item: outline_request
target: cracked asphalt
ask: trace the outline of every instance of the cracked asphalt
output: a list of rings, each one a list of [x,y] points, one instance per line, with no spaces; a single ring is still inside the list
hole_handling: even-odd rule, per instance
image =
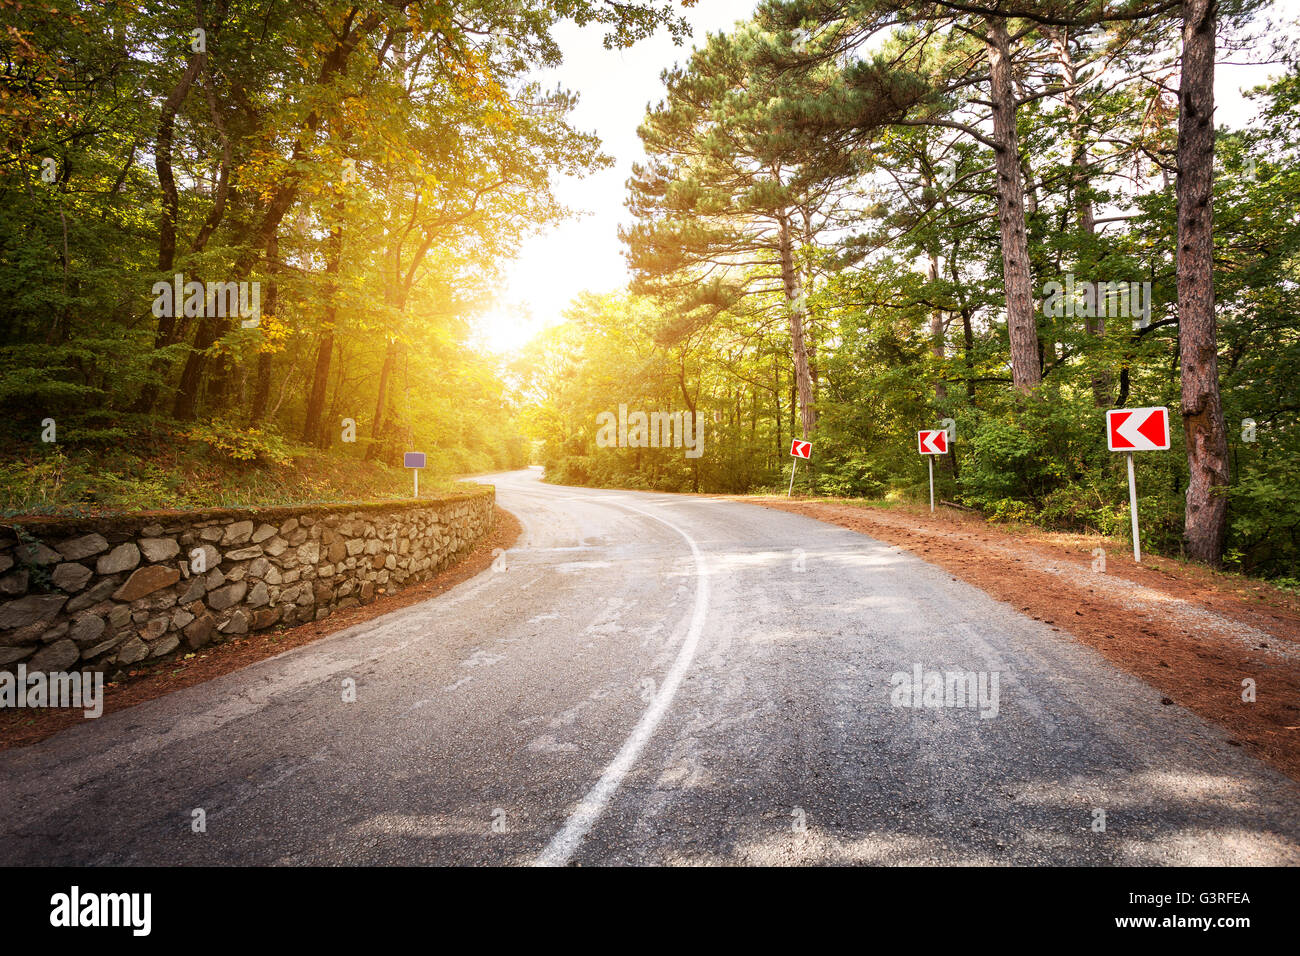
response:
[[[491,569],[445,593],[192,688],[71,728],[37,744],[0,754],[0,862],[8,864],[570,864],[1300,864],[1300,786],[1230,745],[1227,735],[1070,639],[913,556],[854,532],[789,513],[709,498],[549,486],[531,470],[487,477],[525,529],[517,545]],[[917,668],[998,677],[996,717],[971,706],[898,707],[892,677]]]

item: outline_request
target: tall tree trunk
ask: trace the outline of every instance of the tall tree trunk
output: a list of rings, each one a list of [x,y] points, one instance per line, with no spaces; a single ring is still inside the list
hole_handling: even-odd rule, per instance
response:
[[[365,460],[374,460],[382,456],[386,442],[385,433],[389,388],[398,353],[398,344],[395,340],[388,343],[380,376],[376,406],[371,432],[372,442],[366,451]]]
[[[154,145],[154,159],[162,196],[162,208],[159,224],[159,271],[165,273],[173,269],[177,243],[179,199],[172,164],[175,119],[197,79],[210,64],[207,53],[194,53],[189,59],[186,69],[163,103]],[[229,189],[229,175],[232,162],[231,147],[215,98],[214,82],[209,69],[205,89],[210,114],[222,146],[220,170],[213,206],[194,243],[192,251],[202,251],[223,217]],[[175,344],[181,337],[183,324],[180,315],[160,317],[154,349],[159,349]],[[199,5],[199,18],[214,39],[223,26],[228,6],[227,0],[222,0],[216,6],[213,23],[203,22],[203,7]],[[150,408],[156,399],[155,390],[150,386],[146,391]],[[180,312],[180,303],[174,303],[173,312]]]
[[[334,208],[340,223],[331,230],[326,265],[326,280],[324,312],[302,435],[303,442],[324,448],[322,420],[327,396],[327,389],[334,346],[334,337],[337,314],[337,277],[341,260],[342,237],[343,227],[341,223],[342,209],[340,204]]]
[[[1000,227],[1013,383],[1022,393],[1032,393],[1042,381],[1024,206],[1024,191],[1016,127],[1017,101],[1011,67],[1010,41],[1004,18],[988,18],[987,50],[990,72],[990,96],[992,105],[998,213]]]
[[[944,311],[934,305],[931,314],[932,355],[941,362],[946,355],[945,342],[946,321]],[[928,269],[927,274],[932,290],[938,281],[940,264],[937,251],[933,247],[928,250]],[[945,382],[939,376],[934,385],[936,404],[942,405],[948,399],[948,392]],[[954,479],[959,475],[955,448],[950,448],[949,454],[945,456]]]
[[[697,384],[696,397],[692,396],[687,384],[686,353],[682,350],[678,355],[678,382],[687,410],[686,414],[690,415],[694,428],[692,435],[696,438],[697,443],[701,441],[701,425],[698,409],[699,384]],[[691,458],[690,463],[692,474],[692,491],[698,493],[700,480],[699,458]]]
[[[346,366],[344,359],[344,350],[341,343],[336,338],[334,346],[336,355],[334,360],[331,364],[333,369],[334,384],[328,406],[328,414],[324,420],[334,422],[341,422],[342,418],[352,416],[342,414],[340,410],[340,391],[345,384],[344,373]],[[342,436],[341,431],[336,431],[330,428],[321,428],[321,445],[322,450],[327,450],[337,441],[341,441]]]
[[[1088,151],[1085,110],[1078,94],[1078,74],[1069,45],[1069,35],[1065,27],[1050,34],[1062,75],[1063,97],[1070,119],[1072,158],[1071,180],[1077,206],[1077,220],[1080,230],[1089,237],[1095,235],[1095,212],[1091,189],[1090,155]]]
[[[800,408],[803,440],[808,440],[815,427],[815,413],[809,364],[804,332],[805,305],[802,294],[799,277],[794,263],[792,238],[788,211],[782,211],[779,216],[779,249],[782,277],[794,355],[795,376]]]
[[[219,226],[223,218],[229,193],[231,166],[232,168],[232,147],[217,101],[214,87],[215,83],[209,70],[205,83],[205,93],[209,108],[209,113],[221,143],[222,149],[216,182],[216,189],[211,210],[196,236],[192,246],[192,251],[201,251]]]
[[[250,423],[255,424],[260,423],[266,416],[273,368],[272,353],[264,350],[258,353],[255,371],[254,390],[251,402]]]
[[[172,168],[172,150],[176,115],[203,66],[205,54],[196,53],[190,59],[184,72],[163,103],[154,146],[155,166],[162,194],[162,207],[159,224],[159,245],[158,268],[164,272],[172,268],[175,254],[179,197]]]
[[[976,407],[976,388],[974,378],[974,367],[973,354],[974,342],[972,316],[970,308],[963,306],[961,311],[963,330],[963,342],[964,362],[966,374],[966,389],[968,401],[972,407]]]
[[[959,256],[959,240],[954,240],[949,260],[949,276],[954,288],[962,322],[963,342],[963,362],[965,370],[965,388],[969,404],[974,408],[976,404],[976,389],[974,379],[974,362],[973,355],[974,343],[972,311],[961,291],[957,264]]]
[[[334,348],[334,328],[332,322],[322,329],[318,342],[311,387],[302,435],[302,442],[324,448],[323,414],[327,398],[328,382]]]
[[[1091,187],[1090,155],[1088,150],[1085,109],[1078,93],[1078,72],[1070,49],[1068,28],[1062,28],[1048,32],[1062,73],[1063,97],[1070,119],[1071,143],[1071,180],[1077,211],[1077,227],[1089,242],[1096,235],[1095,210]],[[1105,369],[1098,369],[1090,375],[1095,407],[1104,408],[1110,405],[1114,384],[1112,376]],[[1084,317],[1085,331],[1096,337],[1104,339],[1106,332],[1106,316],[1099,313],[1096,317]],[[1100,277],[1088,276],[1089,281],[1095,281]]]
[[[255,386],[250,417],[251,422],[255,424],[261,422],[266,416],[271,384],[272,366],[272,353],[264,347],[268,344],[264,339],[262,350],[258,352]],[[261,308],[261,313],[263,320],[275,314],[277,306],[278,286],[275,278],[278,264],[278,239],[273,235],[267,246],[269,280],[267,294]]]
[[[790,433],[792,440],[798,426],[797,411],[799,405],[798,401],[797,386],[792,378],[790,389],[788,405],[790,414]]]
[[[161,191],[161,211],[159,221],[159,239],[158,270],[163,273],[171,272],[175,261],[179,199],[172,166],[175,117],[204,64],[205,54],[196,53],[190,59],[185,70],[162,104],[154,145],[154,160]],[[155,335],[154,350],[158,351],[179,341],[182,326],[181,303],[175,302],[170,314],[159,317]],[[143,387],[134,407],[137,412],[150,413],[158,399],[158,385],[149,381]],[[156,358],[150,365],[155,374],[162,375],[166,364]]]
[[[324,119],[319,111],[313,110],[307,117],[292,148],[287,172],[279,181],[274,193],[264,206],[265,211],[252,232],[247,250],[234,262],[229,281],[242,281],[250,273],[285,216],[296,202],[303,175],[299,169]],[[205,317],[199,322],[192,349],[185,364],[173,409],[173,416],[181,420],[192,418],[197,408],[198,396],[208,358],[207,351],[221,336],[227,325],[225,318]],[[380,12],[372,11],[358,23],[351,23],[324,59],[317,81],[322,87],[345,70],[350,56],[365,37],[382,19]]]
[[[1185,515],[1184,546],[1189,557],[1217,566],[1221,561],[1226,538],[1229,470],[1226,433],[1218,381],[1216,321],[1213,284],[1213,162],[1214,150],[1213,95],[1216,13],[1216,0],[1183,0],[1183,45],[1179,97],[1177,201],[1177,290],[1181,363],[1182,411],[1189,470]]]
[[[807,305],[814,291],[814,271],[809,267],[796,271],[800,282],[801,302],[803,303],[805,348],[808,357],[814,421],[816,408],[820,397],[820,379],[818,363],[817,331],[812,318],[812,314]],[[807,204],[800,206],[803,229],[800,238],[803,252],[811,250],[813,245],[812,211]],[[808,466],[813,467],[815,463],[811,459]]]
[[[943,311],[934,305],[931,315],[932,356],[941,361],[945,356],[945,345],[944,340],[945,324]],[[937,252],[932,249],[928,253],[928,280],[931,286],[931,296],[939,278],[939,260]],[[936,379],[934,388],[936,403],[943,403],[948,397],[947,389],[942,379]]]
[[[773,351],[773,369],[774,377],[773,392],[775,408],[776,440],[776,461],[779,469],[784,452],[783,437],[783,414],[781,398],[781,383],[779,362],[777,353]]]

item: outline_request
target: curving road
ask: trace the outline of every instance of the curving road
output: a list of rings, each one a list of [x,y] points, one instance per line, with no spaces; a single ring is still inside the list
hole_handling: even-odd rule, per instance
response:
[[[1300,862],[1300,787],[1229,745],[1226,735],[1069,639],[920,560],[851,531],[752,505],[705,498],[547,486],[529,471],[492,476],[500,505],[519,517],[526,533],[497,567],[439,596],[196,687],[80,725],[29,748],[0,754],[0,861],[25,864],[472,864],[845,863],[1292,864]],[[980,708],[894,706],[891,675],[921,670],[983,674],[989,695]],[[206,833],[191,829],[196,808],[206,814]],[[343,702],[346,678],[356,681],[356,702]]]

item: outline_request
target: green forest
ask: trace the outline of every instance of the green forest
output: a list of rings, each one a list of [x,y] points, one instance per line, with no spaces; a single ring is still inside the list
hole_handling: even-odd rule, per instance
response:
[[[513,3],[309,3],[203,0],[193,3],[54,0],[36,5],[0,2],[0,290],[0,385],[6,453],[0,484],[7,512],[252,502],[410,488],[399,466],[405,449],[423,447],[444,475],[522,466],[527,452],[498,363],[466,346],[471,322],[521,238],[567,216],[551,189],[554,178],[591,171],[609,163],[596,138],[569,123],[574,93],[542,89],[529,73],[561,58],[551,29],[566,19],[603,32],[609,45],[627,45],[659,28],[683,33],[685,25],[668,10],[576,0],[519,8]]]
[[[986,17],[966,3],[765,3],[753,21],[703,43],[684,66],[665,73],[665,99],[648,110],[639,131],[648,157],[628,185],[632,226],[622,233],[635,279],[625,294],[588,297],[574,306],[570,323],[535,343],[524,367],[538,407],[528,409],[530,428],[544,438],[547,472],[560,482],[702,492],[787,492],[791,437],[815,442],[810,468],[796,472],[795,493],[872,498],[924,498],[928,477],[914,437],[918,429],[948,427],[954,451],[937,463],[938,495],[996,518],[1032,521],[1049,528],[1128,535],[1125,456],[1106,450],[1105,409],[1158,406],[1170,408],[1172,449],[1136,455],[1143,533],[1149,547],[1263,575],[1296,578],[1300,559],[1300,391],[1299,246],[1300,77],[1290,51],[1278,51],[1278,79],[1250,94],[1262,111],[1257,129],[1194,133],[1176,92],[1186,44],[1181,5],[1032,4],[1037,17]],[[619,406],[684,409],[704,416],[704,453],[697,459],[653,449],[596,447],[592,416]],[[1220,7],[1218,51],[1265,48],[1255,7]],[[1212,224],[1189,204],[1213,201],[1212,249],[1177,251]]]
[[[787,493],[791,439],[811,440],[815,452],[793,481],[795,495],[921,501],[929,492],[917,430],[948,428],[953,452],[934,463],[938,497],[993,518],[1121,536],[1129,532],[1125,456],[1106,449],[1107,409],[1168,406],[1172,448],[1135,456],[1144,547],[1300,587],[1300,68],[1293,31],[1271,29],[1274,5],[1246,0],[850,0],[764,0],[729,32],[691,36],[683,4],[537,0],[458,3],[200,0],[190,3],[0,0],[0,429],[0,503],[7,515],[401,494],[403,451],[424,449],[442,478],[542,464],[553,483],[707,493]],[[562,58],[554,33],[562,23],[597,32],[614,49],[667,33],[683,44],[638,129],[645,156],[629,177],[621,242],[632,279],[626,289],[591,291],[516,354],[500,358],[472,345],[472,328],[523,240],[570,216],[554,184],[611,165],[599,138],[572,120],[577,94],[534,78]],[[599,421],[622,410],[692,416],[703,448],[607,447]],[[1242,129],[1215,122],[1214,64],[1231,58],[1272,64],[1272,79],[1249,94],[1259,119]]]

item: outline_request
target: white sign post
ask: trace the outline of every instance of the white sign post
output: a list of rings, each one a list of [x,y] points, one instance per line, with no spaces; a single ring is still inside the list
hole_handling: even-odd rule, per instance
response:
[[[1170,450],[1169,418],[1167,407],[1147,407],[1134,409],[1113,409],[1106,412],[1108,450],[1126,452],[1134,560],[1140,564],[1141,556],[1133,451]]]
[[[414,497],[418,499],[419,495],[418,477],[420,469],[426,467],[426,457],[425,453],[413,452],[406,452],[404,455],[404,466],[412,469],[414,485]]]
[[[930,509],[933,513],[935,505],[933,469],[934,455],[948,453],[948,433],[946,429],[918,431],[918,449],[921,454],[928,456],[930,493]]]
[[[788,498],[792,496],[793,484],[797,462],[800,458],[807,460],[811,457],[812,443],[793,438],[790,453],[793,458],[790,483],[787,495]]]
[[[1134,558],[1135,562],[1140,563],[1141,559],[1140,539],[1135,478],[1135,470],[1133,452],[1128,452],[1126,456],[1131,518],[1131,524]]]

